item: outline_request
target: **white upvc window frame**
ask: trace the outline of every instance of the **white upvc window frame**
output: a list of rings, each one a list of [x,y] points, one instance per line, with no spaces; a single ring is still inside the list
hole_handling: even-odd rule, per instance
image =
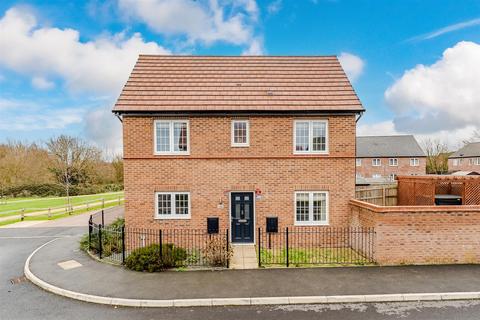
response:
[[[154,155],[190,155],[190,127],[189,120],[185,119],[174,119],[170,120],[154,120],[154,147],[153,145],[154,151]],[[174,151],[174,123],[186,123],[187,133],[186,132],[187,138],[187,151]],[[157,123],[169,123],[169,139],[170,151],[157,151]]]
[[[377,173],[373,173],[375,174],[372,174],[372,178],[375,179],[381,179],[382,177],[382,175]]]
[[[395,179],[397,176],[398,175],[394,173],[390,173],[389,176],[389,180],[391,181],[395,181]]]
[[[234,147],[249,147],[250,145],[250,122],[249,120],[241,119],[235,119],[231,121],[231,146]],[[236,123],[245,123],[246,125],[246,142],[244,143],[237,143],[234,141],[235,137],[234,132],[234,127]]]
[[[295,191],[294,194],[294,223],[295,226],[329,226],[329,191]],[[325,194],[326,208],[325,221],[313,221],[313,193],[321,193]],[[308,193],[309,205],[309,221],[297,221],[297,194],[302,194],[304,193]]]
[[[453,161],[452,165],[453,163],[453,166],[459,166],[460,161],[458,160],[460,159],[453,159],[452,163]]]
[[[379,158],[373,158],[372,161],[372,166],[375,167],[379,167],[383,164],[381,164],[381,159]],[[376,164],[377,160],[378,160],[378,164]]]
[[[356,167],[361,167],[362,165],[362,159],[358,159],[357,157],[356,162]]]
[[[389,158],[389,166],[393,167],[397,167],[398,165],[398,158]]]
[[[154,200],[155,202],[155,208],[154,219],[163,220],[186,220],[191,219],[191,197],[190,192],[182,192],[178,191],[172,192],[159,192],[155,192]],[[159,208],[158,201],[158,195],[170,195],[171,207],[171,215],[162,215],[158,213]],[[188,195],[188,215],[182,214],[176,214],[176,205],[175,196],[178,195]]]
[[[329,125],[328,120],[324,119],[298,119],[294,121],[293,132],[293,154],[304,155],[312,154],[321,155],[329,155]],[[296,131],[298,123],[308,123],[309,137],[309,146],[308,144],[309,150],[307,151],[302,151],[304,150],[296,151]],[[318,123],[325,123],[325,150],[313,151],[313,123]]]
[[[480,166],[480,157],[474,157],[476,158],[472,158],[472,165]]]
[[[410,158],[410,166],[415,167],[419,166],[419,158]]]

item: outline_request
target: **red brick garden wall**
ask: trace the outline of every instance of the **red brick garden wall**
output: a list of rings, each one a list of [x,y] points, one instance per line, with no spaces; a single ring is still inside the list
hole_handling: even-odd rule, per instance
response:
[[[376,232],[375,249],[375,260],[382,265],[407,264],[441,264],[480,263],[480,206],[425,206],[381,207],[353,199],[350,203],[351,213],[351,226],[375,227]]]

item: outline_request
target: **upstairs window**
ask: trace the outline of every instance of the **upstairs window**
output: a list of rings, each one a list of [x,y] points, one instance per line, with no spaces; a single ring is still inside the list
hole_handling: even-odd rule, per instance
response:
[[[410,161],[410,166],[419,166],[419,159],[417,158],[411,158]]]
[[[376,158],[372,159],[372,166],[379,167],[377,166],[381,166],[381,159],[379,158]]]
[[[389,166],[398,166],[398,159],[396,158],[390,158],[389,161]]]
[[[249,121],[247,120],[233,120],[231,126],[231,145],[234,147],[248,147],[249,145]]]
[[[356,159],[356,167],[361,167],[362,165],[362,159]]]
[[[472,159],[471,160],[471,165],[480,165],[480,158],[474,158]]]
[[[189,124],[187,120],[156,120],[154,123],[154,138],[155,148],[154,153],[158,155],[166,155],[189,154]]]
[[[294,122],[294,154],[324,154],[328,153],[328,122],[325,120],[299,120]]]

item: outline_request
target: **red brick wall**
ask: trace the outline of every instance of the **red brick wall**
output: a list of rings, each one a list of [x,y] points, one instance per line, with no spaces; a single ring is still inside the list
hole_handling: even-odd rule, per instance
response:
[[[480,165],[473,164],[472,162],[474,158],[462,158],[460,163],[456,166],[455,167],[453,159],[448,159],[448,168],[449,172],[462,171],[474,171],[480,173]]]
[[[422,175],[426,174],[426,157],[411,157],[419,159],[419,166],[410,166],[410,157],[407,158],[398,158],[398,166],[389,166],[389,158],[381,158],[381,166],[372,166],[372,158],[360,158],[362,161],[361,166],[356,167],[356,172],[364,178],[372,178],[374,174],[379,174],[383,177],[388,178],[390,174],[403,175]]]
[[[229,191],[253,191],[258,188],[262,191],[262,198],[255,203],[256,227],[265,225],[265,216],[279,216],[280,227],[294,224],[294,192],[306,190],[329,191],[330,209],[330,225],[347,226],[349,213],[348,201],[354,197],[355,179],[355,116],[333,116],[329,118],[329,155],[314,156],[293,155],[293,121],[298,118],[289,116],[263,117],[250,117],[250,148],[232,148],[230,137],[231,117],[190,117],[190,156],[153,156],[153,117],[123,117],[124,136],[126,223],[128,227],[157,228],[206,228],[206,216],[219,216],[221,229],[227,228],[229,223]],[[154,191],[187,191],[191,192],[191,220],[154,220]],[[218,206],[223,202],[223,208]]]
[[[406,264],[432,264],[455,263],[480,263],[480,206],[420,207],[380,207],[356,200],[351,200],[351,226],[374,226],[376,231],[375,250],[375,258],[378,263],[383,265]]]

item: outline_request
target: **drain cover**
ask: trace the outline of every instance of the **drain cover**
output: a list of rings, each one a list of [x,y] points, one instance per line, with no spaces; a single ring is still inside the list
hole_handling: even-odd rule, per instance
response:
[[[13,285],[21,283],[27,281],[27,278],[25,276],[21,276],[19,277],[18,277],[10,279],[11,284]]]

